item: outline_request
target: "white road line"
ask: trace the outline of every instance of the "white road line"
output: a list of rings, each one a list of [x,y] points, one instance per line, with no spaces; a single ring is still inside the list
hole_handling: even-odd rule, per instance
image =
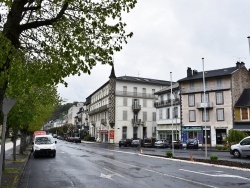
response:
[[[209,174],[204,172],[194,171],[183,169],[179,169],[179,170],[193,173],[198,174],[209,176],[214,177],[226,177],[235,178],[242,179],[250,181],[250,179],[248,178],[236,175],[226,174]]]

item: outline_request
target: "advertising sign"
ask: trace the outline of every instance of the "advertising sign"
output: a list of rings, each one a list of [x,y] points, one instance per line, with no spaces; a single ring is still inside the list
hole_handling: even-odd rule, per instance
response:
[[[110,139],[114,139],[114,130],[110,130],[110,136],[109,134]]]

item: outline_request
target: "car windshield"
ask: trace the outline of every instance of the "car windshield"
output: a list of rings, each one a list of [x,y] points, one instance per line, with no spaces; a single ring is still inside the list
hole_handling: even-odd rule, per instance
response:
[[[49,137],[36,137],[35,142],[35,144],[39,145],[42,144],[52,144],[53,143],[53,139]]]
[[[196,139],[190,139],[187,141],[192,142],[196,141],[194,140]]]

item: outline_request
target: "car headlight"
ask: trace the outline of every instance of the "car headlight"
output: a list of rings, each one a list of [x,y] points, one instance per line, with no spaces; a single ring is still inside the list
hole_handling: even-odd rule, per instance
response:
[[[52,147],[51,145],[51,150],[55,150],[56,148],[56,146],[54,144]]]

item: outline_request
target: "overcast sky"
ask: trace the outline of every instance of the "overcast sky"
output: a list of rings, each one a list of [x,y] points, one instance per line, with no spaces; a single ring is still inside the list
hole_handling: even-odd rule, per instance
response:
[[[139,0],[136,6],[130,13],[125,15],[124,19],[128,26],[126,31],[133,31],[134,36],[128,40],[128,44],[124,46],[122,51],[114,55],[115,70],[116,76],[136,76],[170,81],[170,72],[172,72],[172,80],[176,81],[187,76],[187,66],[202,72],[202,60],[203,56],[205,60],[205,70],[211,70],[234,66],[237,61],[244,61],[248,70],[250,67],[249,48],[247,36],[250,36],[250,0]],[[73,101],[85,102],[86,98],[107,81],[108,81],[111,69],[110,65],[102,65],[98,64],[92,71],[91,75],[76,76],[67,78],[68,86],[67,88],[61,85],[58,86],[58,94],[67,102],[75,102]]]

